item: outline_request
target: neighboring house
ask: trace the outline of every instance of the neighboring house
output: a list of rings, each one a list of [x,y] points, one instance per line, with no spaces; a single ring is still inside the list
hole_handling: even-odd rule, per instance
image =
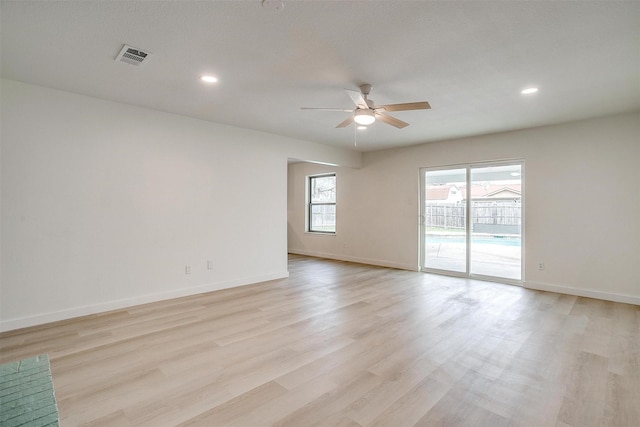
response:
[[[521,184],[488,184],[486,185],[472,185],[472,200],[484,200],[488,199],[497,200],[512,200],[521,198]],[[440,185],[433,185],[426,188],[426,199],[428,202],[441,203],[456,203],[467,199],[466,185],[446,184]]]
[[[499,199],[505,199],[509,200],[521,198],[521,184],[488,184],[486,185],[472,185],[471,192],[472,200]],[[464,193],[464,197],[466,200],[466,186],[462,186],[462,190]]]
[[[456,185],[451,185],[445,184],[443,185],[435,185],[427,187],[426,192],[426,200],[430,202],[443,203],[455,203],[464,200],[463,192],[461,188]]]

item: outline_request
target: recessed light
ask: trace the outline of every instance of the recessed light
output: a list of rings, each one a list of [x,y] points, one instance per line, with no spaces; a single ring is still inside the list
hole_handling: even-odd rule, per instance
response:
[[[521,91],[521,94],[526,94],[524,95],[532,94],[538,92],[539,89],[536,87],[530,87],[532,88],[527,88]]]
[[[357,129],[360,130],[366,130],[367,128],[367,126],[364,126],[360,125],[362,126],[357,126]]]
[[[207,83],[214,83],[218,82],[218,79],[216,77],[209,75],[203,75],[202,77],[201,75],[201,80]]]

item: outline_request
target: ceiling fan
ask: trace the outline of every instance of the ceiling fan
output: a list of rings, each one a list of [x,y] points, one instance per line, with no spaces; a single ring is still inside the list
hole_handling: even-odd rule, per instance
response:
[[[351,116],[336,126],[338,128],[346,127],[353,122],[365,126],[373,123],[378,119],[399,129],[404,128],[410,124],[386,114],[386,112],[393,111],[401,111],[425,109],[430,109],[431,107],[427,101],[396,104],[381,105],[375,106],[373,100],[368,99],[372,86],[369,84],[362,84],[360,87],[360,92],[354,90],[344,89],[356,105],[356,109],[323,108],[301,107],[302,110],[315,110],[334,111],[353,112]]]

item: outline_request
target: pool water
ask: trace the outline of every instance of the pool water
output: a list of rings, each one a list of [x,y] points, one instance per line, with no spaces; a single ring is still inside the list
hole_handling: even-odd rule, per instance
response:
[[[474,237],[472,235],[471,242],[473,244],[486,244],[506,246],[521,246],[521,238],[517,237],[504,237],[500,236],[492,237],[488,236]],[[465,238],[460,236],[450,236],[452,237],[437,235],[427,235],[425,241],[427,244],[434,243],[465,244]]]

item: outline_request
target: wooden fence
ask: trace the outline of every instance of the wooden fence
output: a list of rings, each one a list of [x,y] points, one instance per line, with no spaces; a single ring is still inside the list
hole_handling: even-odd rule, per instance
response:
[[[522,207],[520,201],[508,200],[504,201],[472,201],[471,206],[471,223],[474,231],[492,233],[520,234]],[[452,229],[465,229],[465,207],[464,203],[447,204],[427,202],[425,208],[425,225],[429,228]]]

